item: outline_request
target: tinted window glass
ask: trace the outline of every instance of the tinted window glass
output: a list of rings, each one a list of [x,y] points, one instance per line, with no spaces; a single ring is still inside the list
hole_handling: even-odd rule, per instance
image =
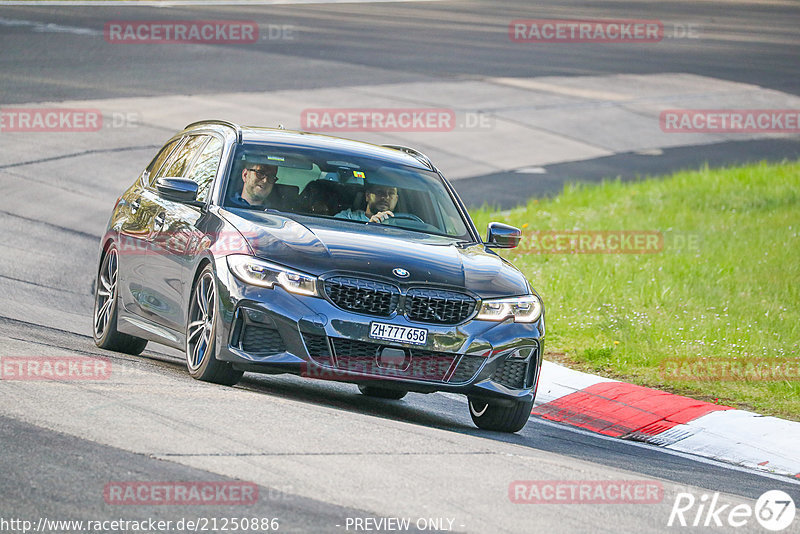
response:
[[[191,171],[185,176],[198,183],[198,194],[197,199],[201,201],[205,201],[209,192],[221,159],[223,144],[221,140],[215,137],[212,137],[206,145],[193,165]]]
[[[170,177],[182,177],[188,168],[197,152],[207,140],[209,136],[201,135],[189,137],[187,141],[178,150],[176,155],[170,159],[165,172],[158,172],[159,177],[163,176]]]
[[[288,214],[344,220],[365,225],[374,214],[389,211],[392,215],[380,224],[408,230],[471,240],[467,224],[443,182],[435,172],[367,156],[317,149],[251,144],[237,146],[224,202],[224,206],[251,209],[275,209]]]
[[[151,162],[147,167],[146,172],[150,174],[150,178],[153,178],[154,174],[160,169],[164,162],[171,153],[180,141],[180,138],[164,146],[159,153]]]

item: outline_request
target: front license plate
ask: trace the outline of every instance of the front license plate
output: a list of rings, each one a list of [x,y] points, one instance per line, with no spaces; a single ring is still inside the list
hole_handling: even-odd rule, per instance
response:
[[[376,322],[370,323],[370,332],[369,336],[376,339],[387,340],[405,343],[424,345],[427,340],[427,329],[401,326]]]

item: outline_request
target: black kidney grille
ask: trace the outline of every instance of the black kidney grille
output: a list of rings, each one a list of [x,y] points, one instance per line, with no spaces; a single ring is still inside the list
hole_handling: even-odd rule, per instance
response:
[[[369,280],[345,277],[335,277],[325,280],[324,286],[327,296],[337,306],[345,310],[379,316],[390,316],[396,308],[399,301],[400,291],[396,286],[375,281]]]
[[[456,324],[462,322],[472,315],[476,306],[476,300],[471,296],[457,292],[435,289],[412,288],[408,291],[406,305],[406,315],[410,320],[441,324]]]

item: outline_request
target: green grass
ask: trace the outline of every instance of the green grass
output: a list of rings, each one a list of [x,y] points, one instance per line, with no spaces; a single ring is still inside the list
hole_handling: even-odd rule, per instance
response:
[[[501,212],[484,207],[471,213],[479,229],[494,219],[529,230],[595,230],[660,231],[663,235],[664,250],[655,254],[522,254],[512,251],[502,252],[526,274],[544,300],[547,320],[546,358],[580,369],[739,408],[800,420],[800,161],[722,169],[704,169],[634,182],[607,181],[599,185],[573,185],[551,200],[531,200],[527,206]],[[786,378],[759,379],[752,369],[741,372],[736,380],[716,378],[721,364],[740,366],[742,361],[783,370]],[[691,372],[670,373],[676,362],[692,362]]]

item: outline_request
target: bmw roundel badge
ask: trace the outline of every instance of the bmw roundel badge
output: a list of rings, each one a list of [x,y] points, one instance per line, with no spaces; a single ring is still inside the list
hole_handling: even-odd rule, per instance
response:
[[[397,277],[402,278],[406,278],[410,275],[409,271],[406,270],[402,268],[396,268],[392,271]]]

